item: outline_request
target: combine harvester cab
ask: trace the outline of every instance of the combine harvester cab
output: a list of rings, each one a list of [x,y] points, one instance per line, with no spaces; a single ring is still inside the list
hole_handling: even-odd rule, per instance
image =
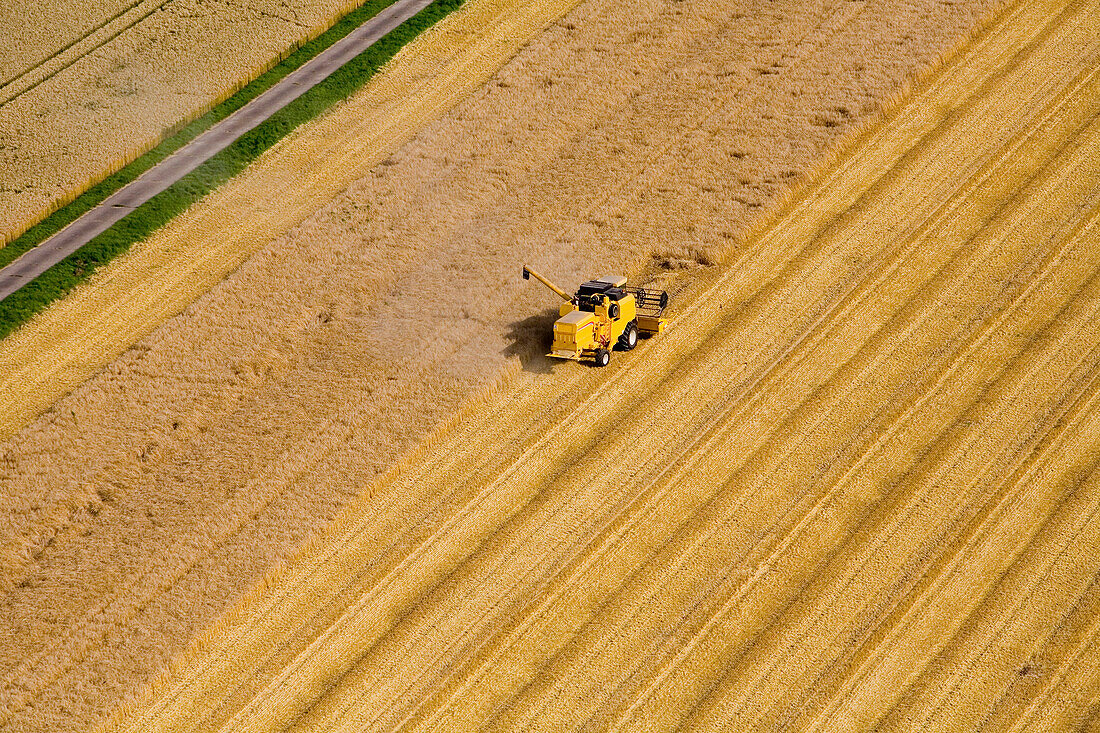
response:
[[[565,300],[559,308],[560,318],[555,322],[550,357],[573,360],[592,359],[598,367],[609,364],[611,350],[616,346],[623,350],[629,350],[635,347],[640,334],[650,336],[664,332],[668,322],[661,317],[668,302],[668,292],[626,286],[626,277],[606,276],[583,283],[574,295],[570,296],[547,279],[525,266],[522,271],[524,279],[534,277]]]

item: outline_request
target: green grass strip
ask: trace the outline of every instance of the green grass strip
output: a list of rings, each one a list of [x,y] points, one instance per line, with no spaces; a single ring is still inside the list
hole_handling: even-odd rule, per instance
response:
[[[239,172],[284,136],[358,90],[407,43],[461,5],[463,0],[436,0],[327,78],[221,152],[28,284],[0,302],[0,339],[10,333],[92,274],[95,270],[120,255]],[[397,0],[370,0],[344,17],[330,29],[305,45],[207,114],[190,123],[149,152],[95,186],[0,250],[0,267],[8,264],[21,254],[41,243],[210,127],[267,90],[277,82]]]

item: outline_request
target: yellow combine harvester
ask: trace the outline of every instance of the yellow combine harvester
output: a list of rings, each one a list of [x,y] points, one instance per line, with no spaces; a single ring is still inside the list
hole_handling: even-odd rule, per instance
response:
[[[651,335],[663,332],[668,322],[661,317],[668,302],[668,293],[664,291],[625,287],[626,277],[606,276],[582,284],[572,297],[541,275],[524,265],[522,278],[529,279],[533,276],[566,301],[559,308],[560,317],[554,324],[554,337],[550,357],[575,360],[591,357],[597,366],[606,366],[610,359],[610,351],[616,345],[623,350],[634,349],[640,334]]]

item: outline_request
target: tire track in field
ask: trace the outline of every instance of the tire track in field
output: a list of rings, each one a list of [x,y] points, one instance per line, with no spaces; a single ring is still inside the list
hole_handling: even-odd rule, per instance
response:
[[[1012,537],[1014,544],[1010,546],[1007,558],[1012,561],[1018,560],[1025,552],[1029,555],[1037,553],[1036,546],[1042,535],[1051,532],[1051,526],[1065,519],[1065,501],[1073,496],[1080,487],[1079,483],[1073,485],[1062,498],[1058,500],[1052,513],[1041,513],[1026,518],[1034,522],[1038,516],[1038,522],[1021,537]],[[937,585],[952,582],[966,582],[965,578],[959,578],[958,573],[966,571],[963,562],[974,561],[972,556],[965,554],[972,549],[969,543],[959,556],[953,558],[949,571],[952,575],[942,578],[936,578]],[[978,592],[979,598],[969,616],[964,608],[963,615],[952,619],[952,626],[945,632],[949,635],[963,627],[984,605],[985,600],[980,589]],[[1087,519],[1074,527],[1067,538],[1062,538],[1064,542],[1074,543],[1082,539],[1080,534],[1089,527],[1089,519],[1095,515],[1096,507],[1086,514]],[[1005,582],[1007,574],[1019,566],[1014,563],[998,573],[994,568],[993,589]],[[887,711],[900,700],[900,696],[892,696],[884,700]],[[1018,490],[1015,495],[1007,497],[1005,499],[1031,499],[1025,490]],[[996,538],[984,537],[979,534],[971,542],[992,543]],[[998,529],[1003,532],[1010,532],[1011,528],[1002,527],[998,528],[983,527],[983,529],[992,532]],[[1060,559],[1069,545],[1062,544],[1055,559]],[[911,674],[913,679],[927,671],[927,665]],[[881,726],[881,715],[877,718],[872,717],[876,726]],[[928,593],[945,589],[933,586]],[[850,721],[853,717],[845,716],[840,719]],[[912,730],[911,726],[907,724],[901,728]],[[1028,598],[1025,596],[1017,602],[1022,603]],[[1044,579],[1040,578],[1033,581],[1037,584]],[[922,612],[931,613],[926,609],[917,609]],[[1030,572],[1035,569],[1029,566],[1026,570]],[[1049,572],[1052,566],[1048,566],[1044,572]],[[1003,503],[997,509],[1005,509]],[[827,721],[821,725],[830,725]],[[989,590],[988,586],[982,590]]]
[[[1078,224],[1076,232],[1072,230],[1074,226],[1072,222],[1066,223],[1066,228],[1071,231],[1071,237],[1078,237],[1082,235],[1086,228],[1095,228],[1095,214],[1092,220],[1085,224]]]
[[[7,79],[0,81],[0,107],[14,100],[52,78],[85,57],[113,40],[129,29],[147,18],[173,0],[136,0],[89,30],[83,35]]]
[[[844,657],[853,650],[847,649],[841,656],[828,656],[829,661],[825,672],[816,676],[813,682],[805,685],[796,692],[791,692],[782,700],[777,700],[770,706],[769,711],[754,711],[757,716],[767,715],[773,720],[781,720],[781,725],[788,727],[796,727],[795,719],[804,719],[810,709],[806,700],[811,697],[819,701],[831,694],[819,687],[823,679],[838,674],[837,668],[846,667],[851,663]],[[861,619],[870,619],[870,621],[861,620],[851,625],[856,631],[850,634],[846,632],[844,636],[849,647],[870,644],[871,625],[878,626],[885,622],[874,622],[876,615],[890,612],[878,607],[865,607],[861,613]],[[909,571],[915,573],[926,569],[929,573],[942,561],[929,556],[934,550],[934,544],[930,541],[923,545],[921,551],[905,564],[905,573],[901,579],[908,588],[915,583]],[[721,716],[712,709],[707,710],[705,717],[700,709],[706,708],[711,701],[704,698],[692,713],[693,729],[709,729],[714,727],[728,711],[728,706],[721,709]],[[944,537],[955,536],[957,541],[966,534],[957,532],[956,527],[968,517],[955,517],[951,524],[951,530],[943,535]],[[794,708],[784,700],[791,697],[800,698],[804,701]],[[895,587],[891,587],[886,594],[887,597],[896,597],[901,591]],[[1025,493],[1016,488],[1014,497],[1022,496],[1027,497]],[[885,725],[880,722],[878,726],[884,729],[893,729],[893,726]],[[892,612],[897,613],[899,607],[895,602]],[[909,725],[902,729],[912,729]],[[741,695],[743,701],[747,695]],[[916,565],[917,561],[924,564]]]
[[[1010,731],[1029,730],[1043,731],[1052,730],[1068,730],[1071,726],[1077,730],[1091,730],[1097,714],[1096,702],[1100,697],[1100,671],[1095,662],[1100,646],[1100,620],[1094,617],[1082,625],[1079,631],[1083,641],[1067,655],[1046,686],[1034,698],[1026,710],[1015,720],[1013,725],[1003,728]]]
[[[704,723],[700,723],[697,717],[694,720],[694,725],[689,726],[692,729],[712,729],[716,726],[721,727],[721,723],[719,721],[728,719],[727,715],[730,711],[724,708],[720,716],[712,710],[707,720],[710,724]],[[790,726],[794,725],[789,718],[784,718],[781,725],[786,726]],[[757,718],[746,718],[746,721],[755,721],[756,725],[764,724]],[[754,711],[757,716],[763,715],[763,711]],[[698,717],[699,711],[698,706],[693,712]],[[927,560],[927,555],[923,555],[924,560]],[[816,692],[812,687],[811,691]],[[856,641],[854,637],[853,643]]]
[[[1076,656],[1072,651],[1088,641],[1090,632],[1100,621],[1100,571],[1090,579],[1088,586],[1051,629],[1030,635],[1032,639],[1042,638],[1042,642],[1035,644],[1035,650],[1015,672],[1008,684],[1004,685],[1001,693],[991,705],[978,730],[1006,730],[1020,715],[1022,704],[1036,697],[1036,690],[1041,691],[1060,675],[1062,670]]]
[[[838,319],[843,317],[843,314],[838,314],[833,320]],[[878,283],[866,286],[871,288],[876,287]],[[483,664],[490,665],[492,664],[492,659]],[[1014,279],[1017,276],[1013,276]],[[727,417],[728,420],[728,414]],[[647,490],[648,492],[648,487]]]
[[[1055,531],[1045,530],[1047,543],[1054,547],[1044,554],[1054,553],[1043,576],[1032,581],[1030,589],[1025,592],[1014,588],[1002,588],[1014,580],[1021,585],[1028,579],[1009,574],[1020,569],[1019,557],[998,581],[993,592],[982,598],[979,608],[984,612],[979,616],[975,610],[962,627],[969,635],[978,635],[991,625],[987,640],[972,654],[968,663],[955,671],[929,712],[921,720],[921,730],[927,729],[933,717],[943,712],[948,699],[957,692],[963,680],[960,675],[973,670],[979,657],[988,657],[995,642],[1000,649],[1005,647],[1004,637],[1012,623],[1035,627],[1037,620],[1027,618],[1036,614],[1033,599],[1041,589],[1047,597],[1064,590],[1072,594],[1067,600],[1055,595],[1043,601],[1050,613],[1042,618],[1058,615],[1057,611],[1068,601],[1071,608],[1077,609],[1083,604],[1087,606],[1089,595],[1095,596],[1095,575],[1100,558],[1081,555],[1081,549],[1100,547],[1100,538],[1079,539],[1078,535],[1086,529],[1095,531],[1096,525],[1091,521],[1100,510],[1100,504],[1093,500],[1091,510],[1080,496],[1081,489],[1096,491],[1098,460],[1094,457],[1090,466],[1083,469],[1074,467],[1074,472],[1080,475],[1069,491],[1068,500],[1086,504],[1066,509],[1066,503],[1056,506],[1058,512],[1086,518],[1071,533],[1063,529]],[[1063,655],[1061,664],[1052,664],[1056,678],[1075,656],[1075,652]],[[1008,611],[998,616],[985,610],[987,606],[998,602],[1009,605]],[[1024,667],[1021,676],[1013,666],[1005,671],[1001,679],[1031,675]],[[1042,553],[1044,548],[1033,543],[1027,549],[1029,555]],[[1019,640],[1029,644],[1038,629],[1033,629]],[[985,672],[974,679],[990,684],[982,678],[989,677],[991,664],[987,664]],[[1058,565],[1063,565],[1058,573],[1059,584],[1050,583]],[[1076,579],[1083,576],[1086,580],[1085,588],[1079,589]],[[961,632],[950,639],[951,646],[960,642]],[[1091,624],[1079,622],[1078,626],[1087,630]],[[1074,562],[1075,566],[1068,568],[1064,564]],[[1031,603],[1031,607],[1024,613],[1026,603]],[[957,707],[951,711],[958,718]],[[1063,616],[1060,623],[1065,623],[1067,616]],[[896,712],[896,707],[888,712]]]
[[[990,598],[994,592],[1001,592],[1002,585],[1005,585],[1005,581],[1008,571],[1005,572],[994,583],[988,590],[988,594],[984,597],[982,599],[978,608],[982,608],[988,603]],[[978,618],[979,618],[977,610],[971,612],[967,618],[967,622],[973,620],[973,625],[979,624]],[[953,558],[953,560],[959,556],[959,550],[953,547],[953,551],[948,551],[943,554]],[[950,686],[953,688],[958,686],[960,679],[958,675],[960,673],[956,673],[952,678],[952,682]],[[1031,594],[1029,594],[1016,602],[1016,611],[1018,611],[1021,603]],[[957,634],[949,640],[952,645],[958,641],[959,634]],[[976,657],[973,657],[965,669],[970,669],[973,665]],[[987,642],[980,653],[984,653],[991,642]],[[1066,380],[1069,381],[1079,380],[1079,377],[1071,377]],[[972,624],[964,622],[964,628],[971,628]],[[1039,452],[1040,448],[1038,444],[1033,450],[1033,452]],[[1042,447],[1042,450],[1047,451],[1053,450],[1052,448],[1046,447]],[[1077,412],[1081,412],[1081,408],[1076,407],[1072,408]],[[937,656],[942,656],[945,652],[941,650],[937,654]],[[940,702],[937,706],[942,705],[944,699],[941,695]],[[926,663],[924,669],[927,671],[930,665]],[[925,597],[928,598],[928,591],[925,591]],[[1060,417],[1059,421],[1065,420],[1065,417]],[[974,532],[964,535],[969,537]],[[1016,565],[1014,563],[1011,569],[1015,569]],[[1072,393],[1076,393],[1076,389],[1070,392]],[[969,547],[970,540],[969,539],[967,547]],[[1008,620],[1006,619],[1004,623],[1007,624]],[[938,578],[936,582],[941,582]],[[1002,500],[1001,505],[1005,502]],[[906,695],[906,693],[902,693],[902,695]],[[1033,454],[1032,458],[1036,457]],[[1002,508],[1000,505],[998,509]],[[1003,625],[1001,630],[1003,632]],[[999,630],[997,634],[1001,633]],[[1086,389],[1086,395],[1088,392]]]

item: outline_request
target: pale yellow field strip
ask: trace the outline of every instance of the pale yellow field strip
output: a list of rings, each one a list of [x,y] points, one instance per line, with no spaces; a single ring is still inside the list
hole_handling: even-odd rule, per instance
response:
[[[24,55],[37,50],[44,55],[37,58],[25,55],[4,70],[9,74],[4,78],[0,78],[0,107],[4,104],[72,64],[81,57],[93,51],[117,36],[126,29],[146,18],[165,4],[168,0],[140,0],[117,8],[113,6],[103,9],[103,20],[98,16],[82,20],[93,25],[88,33],[62,44],[58,42],[56,33],[44,35],[49,45],[38,49],[22,48]],[[16,50],[20,49],[19,38],[9,39]],[[57,8],[44,8],[47,13],[59,13]],[[52,18],[53,22],[71,20],[66,18]]]
[[[254,252],[307,217],[426,124],[477,88],[534,35],[573,6],[577,0],[472,0],[405,48],[363,91],[319,120],[304,127],[263,155],[253,166],[104,269],[97,276],[0,343],[0,435],[10,435],[167,318],[180,312]],[[227,218],[226,211],[250,213]]]
[[[196,645],[142,703],[124,712],[109,730],[400,730],[729,729],[730,725],[862,730],[877,722],[903,731],[915,720],[973,729],[1017,678],[1022,661],[1043,654],[1031,635],[1086,599],[1100,568],[1100,482],[1095,480],[1100,318],[1100,86],[1096,26],[1100,2],[1009,3],[998,20],[799,197],[696,302],[681,309],[673,330],[604,370],[563,370],[548,378],[526,377],[438,434],[418,457],[393,471]],[[1051,662],[1060,670],[1020,722],[1058,713],[1068,725],[1086,713],[1062,693],[1072,683],[1078,701],[1095,698],[1098,681],[1088,671],[1096,640],[1091,626]]]
[[[54,0],[32,3],[6,3],[0,10],[0,139],[4,139],[4,154],[0,161],[0,247],[153,147],[172,131],[208,111],[362,3],[352,0],[251,0],[247,2],[196,3],[189,0]]]
[[[0,7],[0,88],[47,60],[64,47],[77,42],[114,18],[124,14],[144,0],[89,0],[78,4],[70,0],[61,0],[44,7],[35,7],[36,13],[29,13],[27,7],[8,2]],[[72,25],[68,28],[62,26],[66,22]],[[75,13],[74,6],[80,7]]]

